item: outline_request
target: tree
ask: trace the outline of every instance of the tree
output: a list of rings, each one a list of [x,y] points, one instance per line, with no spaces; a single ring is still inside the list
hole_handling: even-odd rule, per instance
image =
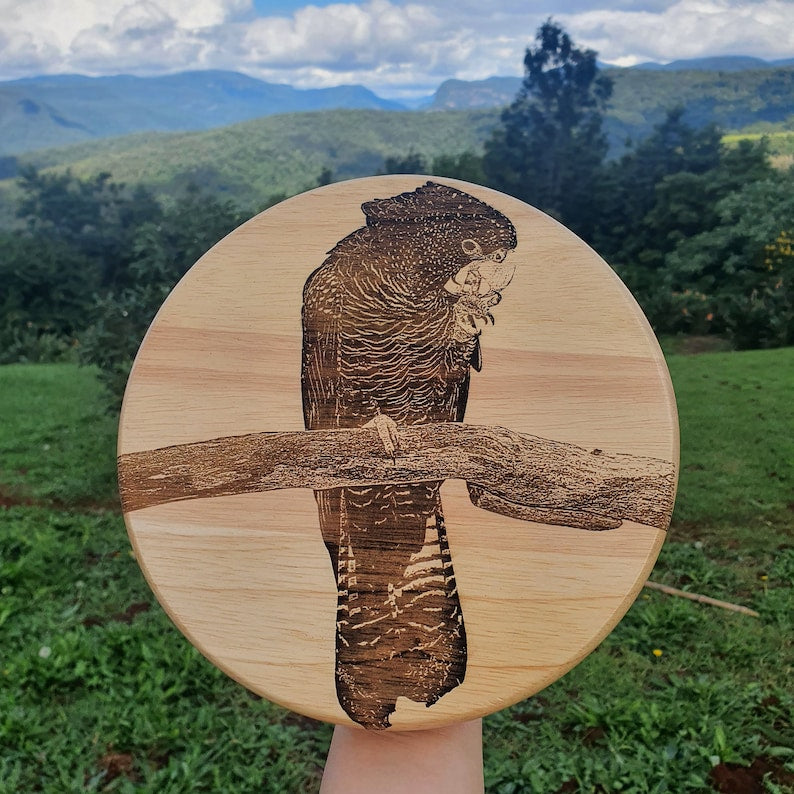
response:
[[[404,156],[392,156],[385,158],[383,167],[378,172],[379,175],[392,174],[424,174],[428,170],[425,158],[422,154],[412,149]]]
[[[465,151],[455,155],[451,154],[444,154],[434,157],[430,165],[424,156],[414,150],[410,150],[407,155],[387,157],[378,174],[430,174],[472,182],[476,184],[482,184],[486,182],[482,167],[482,157],[471,151]]]
[[[317,178],[317,186],[323,186],[331,184],[334,180],[334,176],[333,171],[329,166],[324,166],[321,171]]]
[[[9,232],[0,235],[0,286],[0,364],[22,361],[58,360],[70,350],[92,307],[94,295],[100,284],[99,267],[74,248],[60,241],[19,233]]]
[[[608,149],[607,139],[602,129],[602,115],[612,90],[612,81],[599,73],[595,51],[578,49],[564,29],[550,19],[537,31],[535,47],[527,49],[524,61],[525,75],[519,94],[511,105],[503,111],[500,124],[486,144],[483,166],[485,175],[490,185],[545,210],[587,239],[594,225],[594,196],[598,192],[601,168]]]
[[[204,252],[245,218],[231,202],[219,200],[188,183],[182,195],[164,208],[147,188],[114,183],[106,172],[83,181],[71,174],[47,174],[26,166],[19,177],[22,196],[16,212],[26,227],[0,236],[3,253],[0,264],[0,364],[18,360],[53,360],[76,349],[82,362],[99,366],[101,380],[108,386],[112,401],[121,397],[133,356],[152,318],[173,285]]]
[[[80,356],[82,361],[99,367],[101,380],[108,389],[112,407],[117,407],[123,394],[132,361],[149,324],[167,295],[182,275],[215,243],[246,219],[231,203],[208,195],[193,185],[170,207],[165,210],[161,221],[144,223],[137,228],[131,247],[127,279],[121,287],[98,296],[92,312],[92,323],[80,336]]]
[[[111,180],[106,172],[85,181],[70,174],[47,174],[28,166],[21,169],[19,183],[22,193],[16,215],[24,221],[23,227],[2,235],[0,271],[0,362],[56,360],[71,353],[83,329],[90,322],[97,294],[124,285],[133,256],[133,241],[137,230],[142,224],[159,220],[163,213],[151,193],[140,187],[130,189]]]
[[[456,155],[440,155],[433,159],[431,170],[432,174],[451,178],[459,179],[477,184],[483,184],[486,180],[483,170],[483,164],[482,157],[471,151],[465,151]]]
[[[738,348],[774,347],[794,344],[794,171],[780,173],[773,172],[764,180],[749,182],[741,188],[729,193],[715,204],[717,223],[711,228],[681,241],[667,260],[669,290],[673,295],[698,294],[702,313],[709,313],[717,330],[724,331]],[[691,317],[692,307],[682,306]]]
[[[158,222],[162,216],[162,209],[150,191],[141,186],[130,188],[121,183],[114,183],[109,173],[104,172],[87,180],[81,180],[70,173],[52,174],[39,172],[29,165],[21,171],[19,182],[23,195],[16,214],[26,222],[27,231],[36,238],[45,238],[67,246],[100,266],[102,288],[113,288],[125,284],[126,269],[130,262],[137,228],[146,222]]]
[[[710,126],[697,130],[684,123],[680,109],[673,109],[645,140],[606,169],[605,190],[600,203],[601,222],[594,235],[593,245],[613,266],[635,296],[658,333],[728,333],[725,311],[717,311],[715,285],[706,272],[698,275],[694,262],[703,262],[704,250],[690,261],[682,252],[691,250],[691,240],[702,239],[722,224],[720,212],[723,201],[748,185],[763,182],[773,175],[766,142],[745,141],[735,147],[726,147],[717,128]],[[720,281],[728,291],[738,289],[736,281],[721,272]],[[714,241],[722,238],[723,232],[718,232]]]
[[[698,130],[683,122],[683,108],[669,109],[664,121],[655,126],[651,134],[619,160],[612,162],[604,169],[599,221],[593,235],[593,244],[614,266],[641,265],[647,268],[656,268],[663,264],[664,253],[673,249],[666,237],[671,224],[670,208],[679,196],[691,207],[694,194],[690,192],[698,176],[711,171],[719,165],[722,153],[721,134],[714,125]],[[698,190],[696,216],[705,211],[705,201]],[[679,180],[671,180],[672,175],[682,175]],[[668,207],[663,213],[660,203]]]

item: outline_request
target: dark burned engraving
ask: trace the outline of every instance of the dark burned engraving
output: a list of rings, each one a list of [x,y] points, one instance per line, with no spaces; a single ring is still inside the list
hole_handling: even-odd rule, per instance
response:
[[[666,531],[672,512],[676,481],[675,468],[669,461],[627,454],[613,454],[517,432],[502,427],[442,422],[400,427],[401,454],[392,459],[379,447],[374,427],[333,430],[266,432],[220,438],[130,453],[119,456],[119,485],[124,513],[179,501],[298,488],[325,489],[340,487],[450,479],[466,480],[476,506],[510,517],[549,525],[594,530],[617,528],[624,520]]]
[[[401,696],[430,705],[463,682],[466,671],[466,636],[440,497],[443,479],[465,479],[475,506],[521,520],[593,530],[613,529],[626,520],[666,530],[672,512],[676,481],[675,466],[668,461],[581,447],[498,427],[463,424],[471,369],[481,369],[480,337],[514,272],[509,253],[516,245],[515,230],[508,218],[474,197],[453,188],[429,183],[415,191],[363,204],[367,224],[338,243],[304,288],[302,386],[306,431],[251,433],[120,455],[119,484],[124,513],[177,501],[291,488],[314,488],[323,536],[337,581],[336,679],[339,702],[351,718],[367,728],[383,729]]]
[[[480,336],[514,271],[504,260],[517,243],[514,225],[494,208],[459,190],[430,182],[412,192],[363,204],[367,224],[339,242],[307,282],[304,290],[302,388],[306,430],[374,426],[385,451],[394,458],[400,453],[399,426],[464,420],[471,368],[481,369]],[[367,728],[386,729],[400,695],[430,706],[464,680],[466,668],[466,636],[440,498],[440,479],[421,482],[378,484],[316,491],[322,534],[337,578],[336,683],[339,702],[350,717]]]

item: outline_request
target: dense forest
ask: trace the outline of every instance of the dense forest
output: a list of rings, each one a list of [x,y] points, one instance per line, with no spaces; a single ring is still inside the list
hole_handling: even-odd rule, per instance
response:
[[[430,173],[488,185],[520,198],[554,216],[586,240],[610,263],[636,296],[658,334],[716,334],[736,348],[794,345],[794,170],[772,166],[764,137],[726,145],[718,127],[690,125],[681,107],[672,107],[647,136],[631,145],[620,158],[609,158],[604,116],[613,88],[611,79],[598,68],[595,52],[578,49],[559,25],[546,22],[526,54],[524,80],[514,101],[497,118],[483,148],[428,155],[415,148],[372,164],[371,173]],[[98,365],[115,400],[121,393],[133,355],[150,320],[175,281],[216,241],[263,206],[244,207],[185,180],[174,199],[158,197],[150,187],[115,181],[109,173],[87,178],[38,170],[28,165],[17,178],[16,227],[0,233],[0,363],[75,359]],[[340,177],[329,163],[317,169],[316,185]]]
[[[267,117],[206,131],[178,133],[144,133],[28,153],[8,164],[7,176],[17,177],[26,164],[55,174],[70,171],[81,178],[91,178],[107,170],[117,182],[141,183],[166,200],[180,196],[189,182],[199,184],[207,191],[230,199],[253,213],[277,195],[293,195],[312,187],[323,168],[331,168],[337,181],[371,175],[381,168],[386,158],[400,156],[413,149],[430,158],[470,150],[481,153],[484,143],[499,120],[498,110],[430,112],[398,112],[360,109],[293,113]],[[0,227],[10,225],[18,192],[13,179],[0,181]],[[4,174],[0,157],[0,178]]]

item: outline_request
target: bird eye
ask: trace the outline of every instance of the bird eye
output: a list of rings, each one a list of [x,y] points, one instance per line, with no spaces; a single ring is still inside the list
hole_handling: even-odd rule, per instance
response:
[[[461,246],[464,253],[473,259],[478,258],[482,258],[482,250],[479,244],[474,239],[469,238],[462,241]]]
[[[490,254],[487,259],[498,263],[503,261],[506,256],[506,251],[503,249],[498,249]]]

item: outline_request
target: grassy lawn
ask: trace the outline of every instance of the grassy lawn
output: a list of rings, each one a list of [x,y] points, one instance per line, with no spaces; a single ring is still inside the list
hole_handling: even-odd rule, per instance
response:
[[[794,387],[794,349],[670,357],[682,428],[682,474],[673,531],[654,573],[654,580],[752,607],[762,614],[758,619],[646,591],[603,645],[571,673],[532,699],[485,719],[486,786],[489,792],[794,792],[794,648],[794,422],[790,405]],[[104,413],[92,371],[67,365],[0,366],[0,792],[297,792],[317,790],[331,728],[288,713],[259,699],[225,677],[187,643],[157,606],[133,559],[114,496],[115,420]]]

